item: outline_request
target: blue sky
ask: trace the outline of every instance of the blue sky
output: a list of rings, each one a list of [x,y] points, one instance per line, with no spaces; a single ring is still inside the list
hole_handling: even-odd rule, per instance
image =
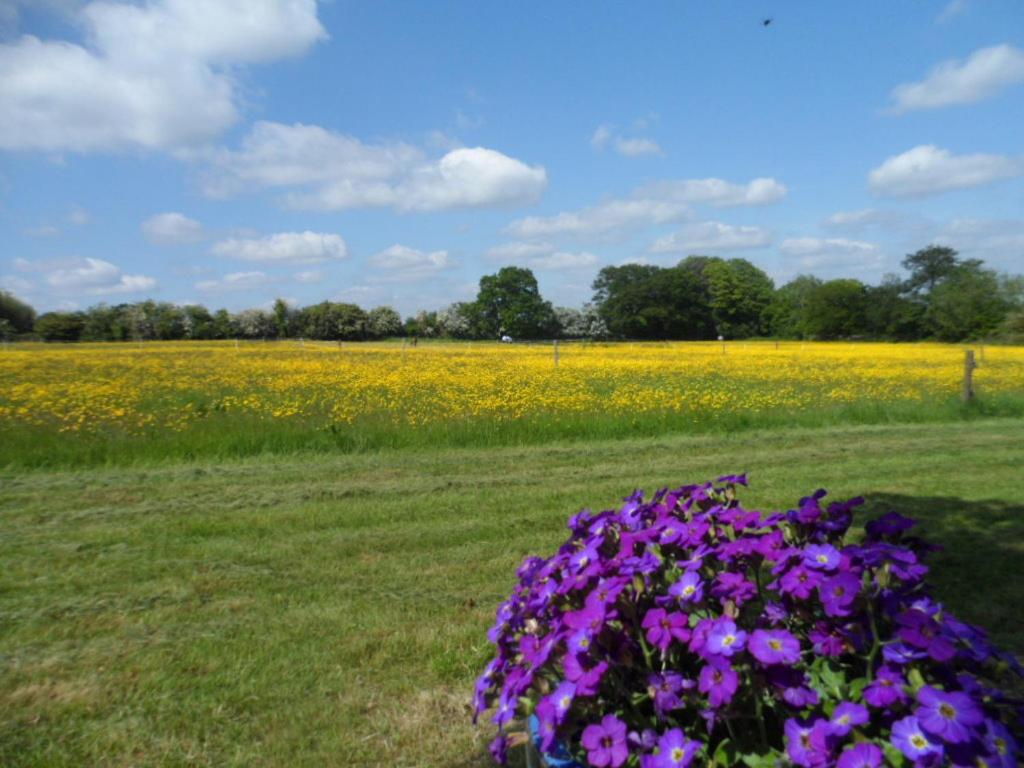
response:
[[[315,2],[311,0],[151,0],[142,3],[0,0],[0,284],[44,310],[147,298],[235,309],[269,304],[278,295],[300,305],[328,299],[397,307],[405,315],[473,297],[479,277],[509,263],[533,268],[545,296],[562,305],[580,306],[599,268],[631,261],[669,265],[692,253],[748,258],[781,283],[801,273],[877,281],[911,251],[937,241],[1004,271],[1024,272],[1024,12],[1018,0],[826,3],[794,2],[509,3]]]

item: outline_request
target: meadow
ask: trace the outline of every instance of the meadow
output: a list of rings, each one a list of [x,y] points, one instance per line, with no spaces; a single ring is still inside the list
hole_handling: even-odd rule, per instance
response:
[[[93,465],[126,460],[220,458],[301,450],[361,451],[387,448],[537,444],[568,438],[599,439],[782,426],[929,421],[1000,415],[1024,415],[1024,347],[989,347],[983,351],[976,377],[980,399],[966,410],[958,400],[964,351],[958,345],[771,342],[607,344],[561,344],[556,367],[552,345],[505,345],[489,343],[400,343],[230,342],[151,342],[142,344],[12,345],[0,353],[0,466]]]
[[[484,768],[493,726],[469,722],[473,680],[490,654],[485,633],[525,554],[548,554],[564,539],[566,518],[583,505],[606,508],[634,489],[699,480],[727,471],[750,470],[752,486],[742,498],[755,508],[786,508],[822,484],[837,498],[864,493],[869,505],[855,520],[893,508],[921,519],[922,533],[945,547],[931,559],[938,594],[962,617],[988,627],[1000,644],[1023,651],[1024,565],[1024,422],[1002,419],[955,423],[798,429],[513,447],[254,457],[238,461],[59,470],[0,470],[0,765],[18,768],[101,766],[379,766]]]
[[[631,492],[749,470],[753,486],[742,497],[750,507],[785,509],[824,484],[835,498],[864,494],[868,501],[854,524],[891,508],[921,519],[922,534],[944,546],[932,559],[937,593],[962,617],[987,627],[999,643],[1021,653],[1024,555],[1024,348],[986,347],[976,378],[980,398],[967,407],[958,400],[964,348],[937,344],[565,344],[556,367],[551,345],[425,344],[222,343],[10,346],[0,354],[0,765],[16,768],[100,766],[392,766],[484,768],[493,726],[470,724],[471,684],[491,653],[485,634],[525,555],[550,553],[564,538],[566,518],[583,506],[607,508]]]

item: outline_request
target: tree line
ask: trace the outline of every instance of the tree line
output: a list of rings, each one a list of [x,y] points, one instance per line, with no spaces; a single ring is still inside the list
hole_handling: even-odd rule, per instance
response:
[[[10,293],[0,292],[0,337],[68,341],[295,338],[326,340],[369,340],[401,336],[476,339],[624,338],[643,340],[693,340],[754,338],[919,340],[931,338],[947,341],[998,337],[1024,342],[1024,277],[996,274],[977,259],[963,259],[951,248],[929,245],[902,260],[907,277],[889,275],[874,287],[851,277],[826,281],[804,274],[777,288],[765,272],[747,260],[693,255],[670,267],[638,264],[604,267],[593,282],[593,300],[580,309],[556,307],[543,298],[532,270],[510,266],[481,278],[475,301],[455,303],[439,311],[423,311],[405,319],[387,306],[366,310],[354,304],[326,301],[297,309],[278,298],[271,310],[211,311],[202,306],[149,301],[112,305],[100,304],[83,311],[37,313]]]

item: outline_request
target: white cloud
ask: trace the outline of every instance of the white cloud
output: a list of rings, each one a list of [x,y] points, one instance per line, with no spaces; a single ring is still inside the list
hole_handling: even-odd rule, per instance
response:
[[[943,24],[947,23],[956,17],[966,12],[969,6],[967,0],[950,0],[936,19],[936,23]]]
[[[1024,81],[1024,51],[1009,45],[1004,44],[977,50],[964,61],[952,60],[944,62],[935,67],[923,81],[898,85],[892,92],[895,113],[977,102],[992,97],[1004,88]]]
[[[652,139],[640,137],[626,137],[615,133],[612,126],[608,124],[602,124],[594,131],[589,141],[592,148],[599,152],[604,150],[610,144],[618,154],[629,157],[634,157],[646,155],[659,155],[664,154],[662,148]],[[637,121],[641,125],[646,126],[646,121]]]
[[[0,275],[0,289],[6,290],[18,295],[23,295],[32,294],[35,285],[30,281],[16,275],[5,274],[7,275]]]
[[[866,268],[877,267],[883,257],[878,246],[869,242],[839,238],[798,237],[785,239],[779,246],[780,253],[797,261],[802,268],[834,268],[853,265]]]
[[[212,197],[226,197],[254,187],[282,188],[299,187],[301,191],[291,191],[284,200],[293,208],[331,210],[365,207],[390,207],[402,211],[422,211],[518,205],[536,202],[547,186],[547,174],[542,166],[531,166],[494,150],[482,147],[452,149],[439,158],[429,158],[421,148],[402,142],[365,143],[356,138],[311,125],[258,122],[236,151],[222,151],[212,157],[212,167],[205,181],[205,192]]]
[[[772,178],[757,178],[746,184],[737,184],[714,178],[655,182],[634,191],[630,198],[609,200],[594,206],[546,217],[528,217],[511,222],[506,229],[507,234],[527,239],[565,235],[585,239],[613,238],[640,227],[684,221],[691,216],[690,205],[704,203],[721,207],[747,205],[762,205],[775,202],[786,195],[786,187]]]
[[[785,197],[788,190],[784,185],[772,178],[756,178],[746,184],[737,184],[715,178],[655,182],[642,188],[638,192],[673,200],[696,204],[705,203],[719,207],[756,206],[771,204],[779,201]]]
[[[220,241],[213,246],[212,252],[217,255],[251,261],[301,264],[343,259],[348,255],[347,245],[340,235],[306,231],[279,233],[260,238],[249,239],[233,238]]]
[[[966,257],[983,258],[988,266],[999,269],[1005,269],[1019,274],[1024,245],[1024,220],[1009,220],[974,218],[957,218],[948,222],[931,238],[932,242],[953,247]]]
[[[872,170],[869,175],[869,186],[875,194],[884,196],[917,197],[954,189],[977,186],[1024,174],[1024,163],[1018,158],[988,154],[954,155],[948,150],[931,145],[920,145],[899,155],[888,158],[879,167]]]
[[[922,214],[870,208],[854,211],[840,211],[829,216],[822,222],[822,226],[827,229],[855,234],[873,230],[917,235],[922,235],[933,228],[934,223]]]
[[[573,212],[564,212],[551,217],[528,217],[514,221],[505,229],[510,235],[525,238],[549,237],[560,235],[567,235],[586,239],[619,235],[626,231],[648,225],[669,223],[683,220],[690,215],[690,206],[683,202],[652,198],[638,198],[612,200]]]
[[[580,252],[576,253],[560,251],[556,251],[550,254],[531,258],[527,262],[531,268],[543,271],[557,271],[587,269],[591,268],[599,263],[599,258],[594,254],[587,252]]]
[[[299,54],[327,35],[316,16],[316,0],[153,0],[144,6],[120,2],[91,2],[78,13],[76,21],[85,31],[85,45],[27,36],[0,46],[0,147],[13,150],[82,151],[141,149],[175,149],[199,145],[219,135],[236,120],[238,99],[235,67]]]
[[[24,230],[24,234],[30,237],[37,238],[52,238],[61,234],[61,230],[57,227],[51,224],[43,224],[36,227],[32,227]]]
[[[615,146],[617,152],[623,156],[634,157],[648,155],[660,155],[664,154],[662,149],[658,143],[650,139],[644,138],[626,138],[620,137],[616,139]]]
[[[447,251],[424,252],[398,243],[371,256],[368,260],[369,264],[381,271],[374,278],[384,282],[408,282],[422,279],[453,266]]]
[[[201,223],[178,212],[167,212],[152,216],[142,223],[141,228],[146,239],[153,243],[160,245],[174,245],[189,244],[199,242],[206,238],[205,230]]]
[[[323,273],[318,270],[309,270],[296,273],[295,278],[296,282],[307,284],[320,282],[323,278]]]
[[[652,253],[679,253],[684,252],[737,250],[763,247],[771,243],[771,233],[762,227],[732,225],[714,221],[689,223],[677,232],[657,239],[648,250]]]
[[[61,293],[86,293],[96,295],[124,293],[135,293],[152,289],[157,285],[157,281],[152,277],[141,275],[125,275],[116,265],[103,260],[91,258],[69,260],[56,267],[45,272],[44,279],[49,286]]]
[[[91,221],[91,217],[88,211],[82,207],[74,204],[70,209],[67,216],[67,221],[76,226],[83,226],[87,224]]]
[[[544,242],[526,242],[518,241],[503,244],[489,248],[485,253],[485,257],[492,261],[498,261],[522,259],[528,259],[532,257],[552,254],[556,249],[552,244]]]
[[[516,264],[544,271],[556,271],[588,268],[597,264],[599,260],[594,254],[587,252],[574,253],[560,250],[550,243],[542,242],[526,242],[519,241],[501,244],[485,251],[485,257],[490,261]]]
[[[243,291],[266,285],[270,282],[270,278],[266,273],[259,271],[229,273],[219,280],[208,280],[197,282],[194,288],[205,293],[218,293],[230,291]]]

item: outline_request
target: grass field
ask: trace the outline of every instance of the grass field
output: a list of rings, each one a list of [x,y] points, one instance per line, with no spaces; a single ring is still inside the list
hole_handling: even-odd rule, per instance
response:
[[[230,462],[35,471],[0,469],[0,766],[39,766],[484,766],[490,729],[470,726],[468,704],[473,679],[489,655],[484,636],[496,605],[512,586],[515,567],[527,553],[548,553],[563,539],[565,518],[582,505],[608,506],[635,488],[699,480],[727,471],[750,470],[753,485],[744,498],[751,505],[784,508],[822,484],[837,497],[865,493],[872,511],[894,508],[922,519],[923,534],[946,546],[933,560],[939,595],[964,618],[986,625],[1000,642],[1021,652],[1024,635],[1024,488],[1024,420],[1002,419],[952,423],[800,429],[515,447],[264,456]]]
[[[967,409],[958,400],[965,350],[957,345],[781,342],[562,344],[556,368],[552,346],[479,343],[339,344],[291,342],[152,342],[144,344],[13,345],[0,353],[0,466],[89,466],[144,461],[227,458],[311,450],[352,452],[409,447],[527,445],[567,439],[598,439],[717,432],[780,426],[928,422],[995,416],[1024,416],[1024,347],[987,347],[976,375],[979,400]]]

